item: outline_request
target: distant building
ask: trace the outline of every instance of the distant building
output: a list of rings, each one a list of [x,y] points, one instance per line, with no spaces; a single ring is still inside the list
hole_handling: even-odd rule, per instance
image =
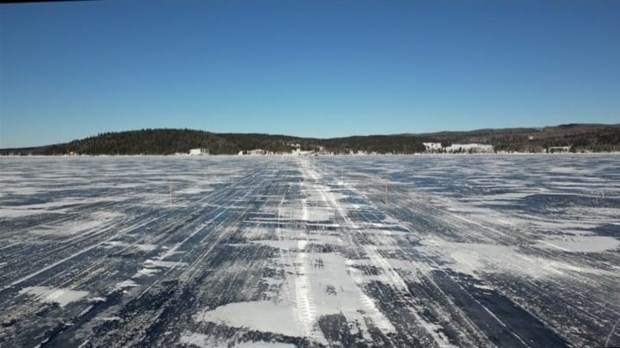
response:
[[[480,144],[474,143],[469,144],[453,144],[450,146],[444,148],[446,152],[451,153],[489,153],[494,151],[493,145]]]
[[[209,155],[208,149],[202,148],[196,148],[194,149],[190,149],[189,154],[191,156]]]
[[[567,153],[569,152],[571,147],[569,146],[556,146],[552,147],[549,147],[547,150],[548,153]]]
[[[271,154],[267,151],[262,149],[252,149],[254,150],[249,150],[245,152],[245,154],[254,156],[261,155],[266,155]]]
[[[439,152],[452,153],[487,153],[494,152],[494,148],[493,145],[481,144],[474,143],[464,144],[453,144],[449,146],[443,147],[441,143],[429,142],[424,142],[425,150],[426,152],[435,153]]]
[[[441,150],[442,149],[442,145],[441,143],[429,142],[424,142],[423,144],[425,147],[425,151],[428,152],[437,152]]]

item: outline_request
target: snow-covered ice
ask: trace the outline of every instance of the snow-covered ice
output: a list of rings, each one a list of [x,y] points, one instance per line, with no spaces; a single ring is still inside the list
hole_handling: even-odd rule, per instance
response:
[[[612,331],[620,312],[620,159],[616,155],[475,155],[276,157],[194,157],[0,158],[0,346],[49,346],[299,347],[570,346],[589,346],[620,345],[620,332]]]

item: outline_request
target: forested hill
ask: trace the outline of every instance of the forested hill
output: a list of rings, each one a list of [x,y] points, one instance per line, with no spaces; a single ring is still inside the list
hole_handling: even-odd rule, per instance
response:
[[[620,151],[620,125],[571,124],[552,127],[536,128],[488,129],[462,132],[441,132],[437,133],[359,136],[325,139],[295,137],[282,135],[226,133],[215,133],[197,130],[183,129],[148,129],[129,131],[104,133],[94,136],[61,144],[26,148],[0,149],[0,155],[60,155],[72,153],[94,155],[170,154],[185,153],[194,148],[207,149],[210,154],[236,154],[242,151],[260,149],[270,152],[289,152],[294,149],[321,151],[335,153],[366,152],[406,154],[424,152],[425,148],[422,142],[440,142],[444,145],[474,143],[494,145],[496,151],[541,152],[548,148],[556,146],[567,146],[573,151]]]
[[[412,153],[425,151],[421,141],[427,139],[409,135],[371,136],[357,136],[344,138],[324,139],[304,138],[280,135],[225,133],[215,133],[197,130],[183,129],[144,129],[132,131],[104,133],[91,137],[66,143],[39,147],[12,149],[0,149],[0,154],[60,155],[74,152],[79,154],[100,155],[163,154],[187,153],[190,149],[197,148],[207,149],[210,154],[236,154],[242,151],[260,149],[270,152],[289,152],[296,148],[307,151],[311,150],[318,151],[322,150],[337,153],[345,153],[361,151],[384,153]]]

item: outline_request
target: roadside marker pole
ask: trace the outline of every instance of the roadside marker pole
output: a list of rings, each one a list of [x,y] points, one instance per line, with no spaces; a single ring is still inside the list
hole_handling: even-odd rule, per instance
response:
[[[172,204],[172,185],[173,184],[169,183],[169,205],[171,208]]]
[[[385,178],[385,187],[384,202],[387,207],[388,204],[388,179],[389,179],[387,170],[386,169]]]

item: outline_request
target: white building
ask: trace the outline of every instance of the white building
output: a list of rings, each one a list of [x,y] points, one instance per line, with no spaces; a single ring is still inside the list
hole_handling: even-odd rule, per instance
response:
[[[255,156],[262,155],[266,155],[271,154],[267,151],[262,149],[254,149],[246,151],[247,155]]]
[[[493,145],[480,144],[474,143],[469,144],[453,144],[450,146],[444,148],[446,152],[451,153],[489,153],[494,151]]]
[[[425,151],[430,152],[436,152],[442,149],[442,145],[441,143],[427,142],[423,142],[423,144],[425,147]]]
[[[441,143],[435,142],[424,142],[425,150],[427,152],[434,153],[438,152],[455,153],[487,153],[494,152],[494,148],[493,145],[479,144],[475,143],[463,144],[453,144],[444,148]]]
[[[189,151],[189,155],[192,156],[208,155],[209,153],[207,149],[201,148],[196,148],[194,149],[190,149]]]

